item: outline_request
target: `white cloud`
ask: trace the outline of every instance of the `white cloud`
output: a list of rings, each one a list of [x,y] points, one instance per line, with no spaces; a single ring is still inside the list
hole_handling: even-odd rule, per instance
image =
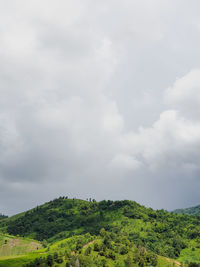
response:
[[[154,170],[159,169],[162,171],[166,171],[166,168],[182,168],[185,164],[194,162],[198,166],[200,162],[199,161],[197,156],[198,154],[198,149],[200,145],[200,122],[196,123],[191,122],[178,115],[176,111],[171,110],[163,112],[160,116],[160,119],[154,123],[153,127],[149,128],[141,128],[137,134],[134,133],[124,137],[124,142],[127,148],[130,152],[135,153],[144,161],[147,167]]]
[[[190,116],[191,119],[199,119],[200,111],[200,69],[194,69],[187,74],[183,77],[177,79],[173,85],[173,86],[167,89],[165,94],[165,98],[167,103],[174,106],[179,110],[185,114],[186,116]]]

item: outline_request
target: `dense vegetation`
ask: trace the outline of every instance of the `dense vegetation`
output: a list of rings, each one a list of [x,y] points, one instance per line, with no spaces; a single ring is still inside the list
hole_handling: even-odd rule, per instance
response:
[[[40,250],[35,253],[31,253],[24,256],[13,258],[11,257],[0,259],[0,267],[18,267],[22,266],[27,267],[41,266],[40,267],[52,266],[67,267],[65,266],[98,267],[108,267],[147,266],[145,265],[154,266],[172,267],[176,265],[175,261],[158,256],[151,252],[140,246],[138,248],[129,242],[125,237],[113,238],[111,234],[103,229],[102,229],[98,236],[91,236],[90,234],[74,236],[64,240],[55,242],[47,247],[46,250]]]
[[[27,266],[52,266],[56,265],[61,266],[134,266],[165,266],[165,264],[161,264],[163,258],[157,255],[175,259],[179,258],[183,262],[192,262],[197,265],[200,261],[200,222],[199,218],[194,216],[174,214],[163,210],[154,210],[140,205],[133,201],[123,200],[125,201],[103,201],[97,202],[93,200],[86,201],[77,199],[69,199],[66,197],[61,197],[22,214],[1,220],[0,225],[2,231],[15,235],[36,239],[42,242],[46,249],[43,256],[37,257],[27,263]]]
[[[183,209],[177,209],[173,212],[175,213],[182,214],[184,213],[185,214],[197,216],[199,215],[200,217],[200,205],[194,207]]]
[[[145,248],[141,247],[137,248],[132,245],[127,238],[114,236],[110,233],[102,229],[98,237],[96,236],[92,236],[88,234],[79,236],[75,236],[60,242],[58,242],[50,247],[49,250],[50,254],[44,258],[37,259],[30,263],[25,266],[30,267],[34,264],[39,261],[44,266],[50,266],[56,263],[57,264],[65,262],[65,266],[72,266],[79,265],[83,267],[94,266],[133,266],[133,264],[147,265],[156,266],[158,261],[157,257],[158,256],[151,252],[147,252]]]

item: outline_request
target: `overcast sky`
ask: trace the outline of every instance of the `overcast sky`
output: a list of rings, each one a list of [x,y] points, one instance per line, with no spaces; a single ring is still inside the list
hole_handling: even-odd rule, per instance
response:
[[[57,1],[49,0],[10,0],[0,2],[0,213],[11,214],[26,210],[44,202],[63,195],[85,199],[90,197],[98,200],[105,199],[130,199],[154,208],[172,209],[192,206],[200,204],[200,46],[200,0],[61,0]]]

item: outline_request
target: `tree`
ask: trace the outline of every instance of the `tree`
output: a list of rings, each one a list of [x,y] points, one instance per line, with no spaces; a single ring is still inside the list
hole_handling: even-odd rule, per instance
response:
[[[99,251],[100,249],[99,245],[96,241],[94,244],[94,251]]]
[[[130,255],[127,255],[129,256],[125,259],[124,263],[125,261],[125,266],[128,267],[132,267],[133,265]]]
[[[79,259],[77,258],[75,263],[75,267],[80,267]]]
[[[92,250],[90,246],[88,246],[85,251],[85,255],[88,256],[91,252]]]
[[[53,266],[53,259],[52,255],[48,255],[46,261],[47,265],[49,266]]]

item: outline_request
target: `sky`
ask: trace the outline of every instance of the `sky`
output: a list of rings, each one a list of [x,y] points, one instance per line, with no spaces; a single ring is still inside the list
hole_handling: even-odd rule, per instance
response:
[[[193,206],[200,204],[200,33],[200,0],[100,0],[58,0],[29,0],[10,1],[0,2],[0,213],[11,215],[28,209],[60,196],[76,197],[81,199],[92,198],[97,200],[108,199],[130,199],[155,209],[163,208],[169,210]]]

